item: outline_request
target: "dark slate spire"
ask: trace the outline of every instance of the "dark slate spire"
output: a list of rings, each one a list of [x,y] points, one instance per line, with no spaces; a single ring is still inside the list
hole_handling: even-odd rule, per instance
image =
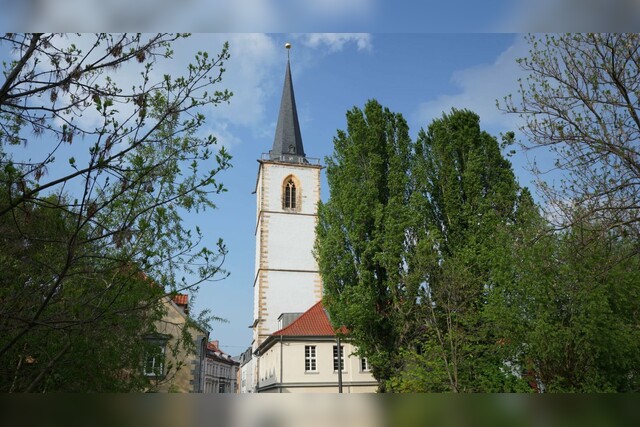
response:
[[[277,160],[297,163],[304,162],[305,156],[299,124],[290,69],[290,64],[288,59],[284,84],[275,136],[273,147],[269,154],[272,160]]]

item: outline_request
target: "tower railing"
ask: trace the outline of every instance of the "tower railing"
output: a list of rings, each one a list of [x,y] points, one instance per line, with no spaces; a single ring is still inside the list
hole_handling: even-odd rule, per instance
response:
[[[300,164],[316,165],[320,165],[320,159],[289,154],[282,154],[278,155],[269,153],[262,153],[261,158],[262,161],[271,161],[287,163]]]

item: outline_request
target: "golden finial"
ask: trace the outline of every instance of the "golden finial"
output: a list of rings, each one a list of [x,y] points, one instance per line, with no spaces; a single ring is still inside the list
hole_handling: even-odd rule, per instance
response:
[[[291,43],[287,42],[286,44],[285,42],[285,47],[287,50],[287,55],[289,61],[289,54],[291,47]]]

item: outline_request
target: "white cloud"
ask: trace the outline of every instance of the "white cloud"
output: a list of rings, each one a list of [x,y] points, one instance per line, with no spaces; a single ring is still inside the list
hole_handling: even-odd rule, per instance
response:
[[[100,71],[100,75],[92,76],[89,83],[105,86],[107,76],[114,82],[116,86],[122,89],[123,93],[130,94],[133,86],[137,87],[142,84],[141,74],[144,70],[144,65],[134,60],[130,60],[114,69],[105,69]],[[99,47],[93,45],[98,41],[95,34],[63,34],[54,36],[51,41],[52,46],[62,51],[74,45],[81,51],[80,56],[86,55],[85,64],[97,61],[104,63],[111,59],[99,60],[104,55],[107,44],[103,39]],[[82,114],[65,117],[65,120],[71,120],[81,128],[89,131],[100,128],[104,125],[105,118],[91,105],[82,111]],[[117,114],[118,122],[123,123],[134,113],[134,106],[130,103],[118,103],[115,107]],[[57,107],[71,104],[71,94],[57,89]],[[40,71],[49,71],[55,68],[50,62],[41,57],[39,67]],[[57,125],[62,126],[63,121],[59,118],[55,120]],[[112,35],[113,40],[118,40],[121,35]],[[48,101],[44,97],[44,101],[38,100],[39,105]],[[148,40],[143,37],[142,43]]]
[[[529,48],[525,38],[519,35],[512,45],[499,55],[494,62],[456,71],[452,75],[451,80],[460,90],[454,94],[442,95],[433,100],[426,101],[420,105],[411,117],[417,125],[425,128],[435,119],[441,117],[443,113],[449,113],[452,108],[472,110],[479,115],[482,129],[495,136],[506,131],[515,131],[517,141],[523,141],[524,137],[518,129],[524,124],[517,115],[504,113],[496,107],[496,99],[502,104],[503,98],[512,93],[515,99],[518,89],[518,78],[526,79],[526,75],[517,63],[516,59],[527,56]],[[546,150],[524,151],[515,145],[516,154],[509,158],[521,185],[533,188],[537,188],[537,178],[531,171],[534,162],[541,167],[553,164],[553,158]]]
[[[372,38],[370,34],[364,33],[308,33],[300,36],[300,39],[304,45],[315,49],[324,47],[328,48],[330,52],[334,52],[341,51],[347,44],[354,43],[357,47],[358,50],[362,50],[371,51],[372,47]]]
[[[251,132],[255,138],[272,137],[277,114],[272,111],[274,96],[279,100],[288,52],[283,48],[282,37],[262,34],[240,33],[216,34],[196,34],[172,43],[173,56],[171,60],[160,59],[154,63],[151,81],[160,81],[165,73],[175,78],[184,74],[198,51],[207,51],[212,57],[219,53],[225,41],[229,42],[230,59],[225,62],[222,80],[214,89],[218,90],[227,89],[234,93],[229,102],[205,108],[207,124],[227,147],[242,144],[241,140],[233,137],[232,132],[238,135],[245,131]],[[317,61],[318,54],[330,54],[349,47],[368,52],[372,47],[370,34],[338,34],[317,34],[291,35],[295,39],[300,40],[300,44],[309,47],[295,53],[296,78]],[[133,61],[107,73],[118,86],[126,91],[141,83],[141,73],[144,64]],[[68,47],[72,42],[86,52],[93,45],[94,35],[89,34],[80,36],[60,36],[58,43]],[[93,107],[75,119],[84,127],[92,128],[99,126],[101,117]],[[133,111],[133,104],[118,105],[120,123]],[[302,120],[306,118],[304,105],[299,105]]]
[[[217,54],[225,41],[229,42],[230,59],[224,64],[225,72],[217,89],[227,89],[234,93],[229,102],[211,107],[206,111],[207,123],[223,145],[227,148],[239,145],[243,142],[235,136],[242,128],[247,129],[257,137],[266,132],[275,116],[269,113],[267,102],[271,101],[273,96],[281,92],[286,62],[286,51],[275,38],[265,34],[245,33],[215,34],[195,34],[175,45],[174,65],[176,73],[185,69],[187,63],[192,60],[194,53],[200,50],[206,50],[211,54]],[[167,71],[158,69],[158,73]]]
[[[225,40],[229,42],[231,56],[225,65],[226,71],[223,75],[220,87],[232,91],[233,95],[229,103],[212,108],[211,113],[215,120],[225,119],[232,124],[254,126],[263,122],[265,118],[267,97],[277,88],[284,71],[285,50],[279,48],[271,37],[263,34],[208,34],[193,36],[195,44],[201,48],[207,46],[212,49],[222,46]]]
[[[204,131],[207,132],[211,135],[215,136],[217,141],[217,148],[223,147],[229,152],[233,151],[234,147],[239,145],[243,142],[239,138],[232,133],[227,122],[217,121],[207,130]]]
[[[523,37],[518,37],[510,47],[499,55],[495,62],[457,71],[451,77],[452,82],[461,89],[458,93],[442,95],[435,99],[421,103],[413,116],[418,123],[426,124],[439,117],[445,112],[449,112],[451,108],[464,109],[470,109],[479,115],[484,125],[494,126],[503,130],[507,129],[512,130],[517,129],[518,118],[514,115],[508,115],[496,109],[496,99],[501,101],[504,96],[517,93],[518,85],[517,79],[525,74],[516,63],[516,59],[528,55],[528,46]]]
[[[174,53],[171,60],[160,60],[155,63],[151,75],[151,81],[161,81],[163,75],[167,74],[175,78],[186,73],[187,65],[193,61],[197,51],[206,51],[212,56],[219,54],[225,41],[229,42],[230,59],[224,64],[225,72],[214,90],[228,89],[234,93],[230,102],[213,107],[206,111],[215,121],[224,120],[237,125],[256,125],[264,120],[266,99],[275,88],[283,73],[277,66],[284,67],[284,49],[278,55],[274,40],[265,34],[196,34],[188,38],[178,40],[171,45]],[[115,70],[108,71],[109,76],[118,86],[126,91],[142,82],[140,74],[145,66],[134,61],[130,61]],[[68,46],[73,43],[87,53],[94,41],[93,35],[88,34],[80,37],[74,36],[61,36],[56,43]],[[95,109],[89,108],[77,119],[83,126],[94,127],[100,124],[100,116]],[[134,110],[131,104],[118,105],[121,121]],[[103,53],[95,52],[93,57]],[[104,81],[104,75],[99,81]]]

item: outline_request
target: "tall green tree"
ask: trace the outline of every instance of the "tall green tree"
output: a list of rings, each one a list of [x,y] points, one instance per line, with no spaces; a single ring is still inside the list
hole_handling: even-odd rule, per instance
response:
[[[0,220],[6,244],[0,249],[3,275],[0,316],[0,368],[3,373],[1,391],[110,391],[140,388],[139,375],[122,375],[123,370],[140,370],[146,347],[139,338],[150,331],[159,298],[176,292],[195,291],[201,283],[226,277],[221,267],[227,249],[220,240],[208,249],[198,228],[189,229],[182,218],[185,213],[215,207],[211,196],[224,191],[218,175],[230,166],[225,148],[217,148],[215,138],[200,131],[205,120],[204,109],[228,101],[232,93],[218,89],[229,53],[227,44],[215,55],[197,52],[192,64],[186,64],[183,75],[158,75],[158,68],[172,62],[172,44],[185,35],[102,34],[77,36],[34,34],[7,34],[0,41],[13,56],[4,61],[4,80],[0,84]],[[136,76],[135,81],[118,82],[121,75]],[[103,375],[85,375],[98,365]],[[19,145],[36,148],[26,155]],[[132,351],[117,351],[121,346],[133,346]],[[33,361],[26,370],[25,360]],[[161,293],[149,290],[155,286]]]
[[[485,310],[495,281],[499,248],[511,243],[512,228],[521,222],[520,206],[533,206],[529,194],[518,187],[509,162],[502,157],[497,139],[480,130],[478,115],[468,111],[454,111],[431,124],[427,132],[421,131],[415,144],[409,139],[407,126],[400,115],[392,113],[371,100],[362,111],[356,108],[347,113],[347,132],[339,131],[334,141],[334,155],[326,159],[330,194],[329,202],[320,206],[316,251],[325,288],[324,301],[335,325],[345,325],[362,355],[368,357],[381,390],[416,391],[496,391],[518,388],[517,377],[505,373],[496,332]]]
[[[421,323],[424,334],[416,342],[419,363],[412,368],[422,375],[423,381],[419,391],[502,391],[517,388],[517,378],[506,372],[499,344],[501,337],[487,313],[488,302],[491,294],[498,286],[502,267],[499,263],[502,249],[514,246],[513,236],[522,221],[522,210],[532,206],[529,193],[519,188],[509,162],[502,155],[496,138],[481,130],[479,116],[469,111],[455,110],[430,124],[426,132],[419,131],[412,171],[415,189],[413,200],[414,216],[417,220],[415,228],[416,249],[410,264],[421,285],[420,297],[422,314]],[[416,376],[415,371],[403,375]]]
[[[344,325],[350,330],[350,337],[358,346],[361,354],[368,357],[375,377],[385,390],[385,383],[402,364],[398,351],[415,332],[413,328],[417,287],[409,281],[406,266],[407,247],[413,244],[405,233],[411,219],[409,211],[411,143],[406,122],[400,114],[393,113],[372,99],[363,109],[355,108],[347,112],[347,130],[339,130],[334,140],[334,154],[326,159],[330,196],[328,202],[319,206],[316,251],[325,291],[323,300],[335,326]]]

